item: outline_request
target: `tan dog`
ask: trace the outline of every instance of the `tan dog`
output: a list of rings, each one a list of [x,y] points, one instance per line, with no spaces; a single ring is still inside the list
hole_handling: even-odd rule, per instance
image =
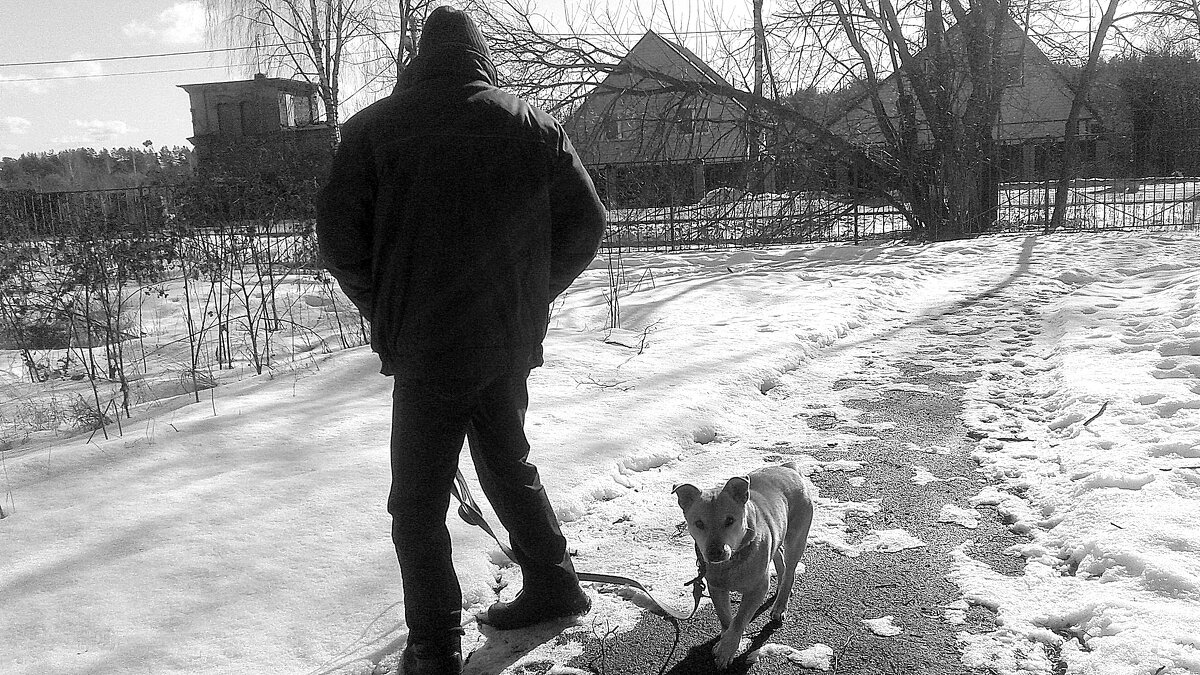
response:
[[[713,650],[717,668],[726,669],[733,659],[746,626],[766,595],[770,585],[770,565],[773,560],[778,580],[777,596],[770,612],[771,622],[777,625],[783,621],[794,582],[796,569],[804,551],[813,516],[813,504],[804,480],[794,463],[757,470],[748,476],[732,478],[722,487],[702,491],[689,483],[674,488],[689,531],[705,564],[704,575],[723,631]],[[742,596],[736,617],[732,614],[729,591],[739,591]]]

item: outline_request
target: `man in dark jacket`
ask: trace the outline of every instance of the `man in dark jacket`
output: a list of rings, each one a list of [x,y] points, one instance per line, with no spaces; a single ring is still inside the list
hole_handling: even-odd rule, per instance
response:
[[[415,57],[392,95],[370,106],[344,123],[342,141],[319,201],[317,232],[325,264],[372,327],[372,348],[381,356],[383,374],[395,376],[391,445],[392,483],[388,504],[402,577],[409,636],[403,659],[404,673],[458,673],[461,669],[462,601],[445,520],[461,446],[466,436],[481,485],[507,531],[525,583],[513,602],[493,604],[479,620],[507,630],[588,611],[591,602],[580,588],[559,525],[535,467],[526,460],[530,449],[523,431],[529,369],[541,365],[550,304],[593,259],[603,233],[604,212],[591,181],[562,127],[545,113],[496,88],[496,73],[485,41],[467,14],[442,6],[428,16]]]

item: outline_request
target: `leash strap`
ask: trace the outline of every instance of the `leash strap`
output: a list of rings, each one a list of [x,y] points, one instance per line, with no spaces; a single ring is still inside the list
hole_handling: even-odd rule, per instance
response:
[[[582,581],[631,587],[643,593],[659,611],[674,619],[681,620],[691,619],[697,611],[705,589],[703,559],[698,555],[698,575],[683,585],[693,586],[694,605],[690,612],[676,609],[657,600],[645,586],[636,580],[618,575],[583,572],[577,573],[578,580]],[[503,553],[511,560],[516,560],[510,547],[502,542],[491,527],[475,499],[460,469],[451,488],[451,493],[459,503],[458,514],[464,521],[485,531],[498,545]]]

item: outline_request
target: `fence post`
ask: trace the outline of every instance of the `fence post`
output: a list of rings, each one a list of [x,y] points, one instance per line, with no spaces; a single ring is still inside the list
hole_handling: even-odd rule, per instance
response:
[[[1044,178],[1043,182],[1044,196],[1043,194],[1044,218],[1043,229],[1044,233],[1050,233],[1051,223],[1050,181]]]
[[[675,208],[673,204],[669,207],[668,218],[670,234],[670,250],[675,251]]]

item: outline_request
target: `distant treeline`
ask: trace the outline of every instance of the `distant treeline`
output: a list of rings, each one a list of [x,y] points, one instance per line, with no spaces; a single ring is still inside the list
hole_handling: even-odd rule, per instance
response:
[[[17,158],[5,157],[0,160],[0,189],[28,189],[43,192],[94,190],[180,183],[193,174],[194,162],[193,150],[185,147],[164,147],[158,149],[133,147],[107,149],[81,148],[52,152],[26,153]]]

